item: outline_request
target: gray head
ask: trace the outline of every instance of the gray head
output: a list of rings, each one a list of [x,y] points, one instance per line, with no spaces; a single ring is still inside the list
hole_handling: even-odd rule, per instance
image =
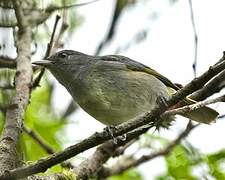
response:
[[[76,51],[70,50],[63,50],[56,53],[44,60],[33,62],[33,64],[42,66],[50,70],[51,72],[61,84],[65,85],[65,83],[71,83],[72,80],[77,79],[81,72],[83,72],[87,70],[88,69],[88,65],[92,63],[93,61],[93,57]]]
[[[91,56],[87,55],[86,54],[71,50],[64,50],[60,51],[47,58],[46,60],[38,61],[32,63],[38,65],[43,66],[51,70],[55,69],[56,68],[62,68],[66,66],[77,65],[79,65],[86,64],[88,60],[89,62],[91,58]]]

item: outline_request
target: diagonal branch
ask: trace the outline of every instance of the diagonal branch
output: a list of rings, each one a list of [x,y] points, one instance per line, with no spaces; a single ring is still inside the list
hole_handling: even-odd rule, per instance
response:
[[[51,13],[55,11],[60,10],[70,9],[76,7],[84,6],[95,2],[100,0],[92,0],[87,2],[81,3],[77,3],[69,5],[59,6],[54,5],[54,4],[49,6],[49,7],[46,8],[47,13],[48,12],[52,12]]]
[[[56,152],[44,141],[45,140],[41,138],[39,134],[38,134],[34,131],[33,131],[27,127],[25,126],[23,126],[23,131],[27,134],[39,144],[48,154],[52,154]]]
[[[225,87],[225,70],[223,70],[223,71],[210,81],[201,89],[197,91],[191,95],[191,98],[197,101],[199,101],[205,99],[210,96],[216,93],[221,92],[219,91]]]
[[[99,170],[101,171],[101,168],[104,163],[111,157],[118,156],[122,154],[126,148],[127,148],[136,141],[135,140],[135,139],[128,141],[127,140],[121,141],[118,137],[118,142],[120,143],[115,144],[113,140],[111,140],[98,147],[94,153],[87,159],[82,162],[78,167],[74,169],[76,176],[77,174],[77,179],[87,179],[94,175],[95,173],[96,175]]]
[[[50,42],[48,44],[46,52],[44,58],[45,59],[49,56],[50,56],[52,50],[54,46],[54,39],[56,31],[57,26],[59,21],[61,17],[58,15],[56,15],[55,22],[53,29],[53,31],[51,35]],[[34,81],[32,85],[33,88],[37,88],[35,87],[39,86],[40,81],[43,75],[44,75],[45,69],[46,68],[42,68],[39,74],[35,80]]]
[[[46,153],[50,154],[54,154],[55,152],[53,148],[49,145],[47,143],[38,133],[30,129],[24,125],[23,127],[23,131],[27,134],[37,143],[44,149]],[[73,165],[72,164],[68,162],[63,162],[65,163],[61,163],[61,165],[62,167],[73,168]]]
[[[190,120],[185,130],[173,141],[163,149],[156,152],[148,155],[144,155],[137,159],[135,159],[127,161],[123,161],[122,163],[118,163],[110,168],[106,168],[102,169],[101,174],[99,174],[101,178],[105,178],[110,176],[120,174],[125,171],[133,167],[135,167],[146,162],[151,160],[160,156],[164,156],[169,154],[173,149],[175,147],[185,138],[186,138],[193,129],[199,125],[192,125],[191,121]]]

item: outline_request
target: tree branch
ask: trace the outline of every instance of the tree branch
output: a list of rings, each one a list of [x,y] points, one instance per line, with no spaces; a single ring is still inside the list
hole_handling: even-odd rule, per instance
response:
[[[118,163],[110,168],[106,168],[101,171],[101,174],[99,174],[101,178],[105,178],[113,175],[117,175],[133,167],[135,167],[139,165],[155,158],[160,156],[164,156],[169,154],[175,146],[176,147],[179,143],[180,145],[181,140],[187,137],[189,134],[197,125],[193,126],[190,120],[185,130],[173,141],[163,149],[156,152],[148,155],[144,155],[138,159],[132,159],[128,161],[123,161],[122,163]]]
[[[162,114],[162,116],[166,116],[170,115],[169,116],[173,115],[180,114],[180,115],[185,114],[192,111],[208,105],[211,104],[213,104],[219,102],[225,102],[225,95],[223,95],[216,98],[210,99],[209,99],[202,101],[194,103],[196,104],[188,105],[184,106],[180,108],[169,110]]]
[[[11,105],[7,110],[6,115],[6,119],[3,130],[0,143],[0,175],[7,170],[17,167],[19,163],[18,158],[16,151],[16,146],[22,129],[23,119],[25,109],[29,102],[30,92],[30,88],[32,73],[32,68],[30,63],[30,59],[31,29],[26,23],[26,18],[23,14],[23,9],[26,4],[23,0],[19,5],[19,1],[13,1],[14,5],[15,12],[19,27],[18,31],[17,50],[18,54],[17,59],[17,70],[15,78],[15,84],[16,94]]]
[[[93,3],[97,1],[100,1],[98,0],[92,0],[87,2],[81,3],[77,3],[69,5],[59,6],[57,6],[53,4],[48,7],[45,9],[47,12],[51,12],[51,13],[58,10],[63,10],[72,8],[77,7],[83,6]]]
[[[201,89],[195,92],[191,95],[191,98],[197,101],[203,100],[212,95],[219,92],[219,91],[225,87],[225,70],[222,71],[222,72],[215,77],[210,81]]]
[[[39,134],[38,134],[32,130],[25,126],[23,126],[23,131],[27,134],[39,144],[48,154],[52,154],[56,152],[44,141],[45,140],[41,138]]]
[[[77,179],[87,179],[94,175],[98,173],[104,163],[111,157],[118,156],[122,154],[127,147],[128,147],[135,142],[135,140],[125,141],[127,140],[121,141],[120,138],[117,138],[119,143],[115,144],[113,140],[111,140],[105,143],[96,149],[96,150],[88,159],[84,161],[74,169]]]
[[[55,22],[53,29],[53,31],[51,35],[50,42],[48,44],[46,52],[44,58],[45,59],[49,56],[50,56],[52,48],[54,47],[54,39],[56,31],[57,26],[60,19],[60,16],[58,15],[56,15]],[[45,71],[45,68],[41,68],[41,70],[39,74],[35,80],[34,81],[32,87],[35,88],[38,86],[39,86],[40,81]]]
[[[198,50],[198,37],[197,33],[194,19],[194,15],[192,3],[192,0],[189,0],[189,4],[191,17],[191,21],[194,35],[194,61],[192,67],[193,67],[194,77],[196,77],[197,62]]]
[[[27,134],[36,142],[46,151],[46,153],[50,154],[54,154],[55,153],[54,149],[45,142],[45,141],[39,134],[25,126],[23,126],[23,131]],[[74,168],[74,167],[71,163],[67,162],[64,162],[60,164],[62,165],[60,166],[70,168]]]
[[[1,55],[0,58],[0,68],[14,68],[12,69],[16,68],[16,60],[7,56],[5,56]]]

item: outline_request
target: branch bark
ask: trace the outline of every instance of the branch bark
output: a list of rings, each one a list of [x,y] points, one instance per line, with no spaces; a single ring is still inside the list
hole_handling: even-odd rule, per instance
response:
[[[26,19],[23,13],[22,7],[23,9],[26,4],[22,1],[20,4],[18,1],[14,1],[14,6],[15,12],[18,22],[19,28],[18,33],[17,50],[18,54],[17,59],[17,68],[15,80],[15,84],[16,94],[11,105],[7,110],[6,115],[6,119],[0,143],[0,175],[7,170],[11,169],[16,168],[19,164],[18,156],[16,152],[16,147],[20,134],[22,130],[24,111],[29,102],[30,92],[30,87],[32,76],[32,68],[30,63],[30,59],[31,29],[26,23]]]
[[[102,169],[101,174],[99,174],[99,177],[104,178],[114,175],[117,175],[133,167],[135,167],[143,163],[160,156],[168,155],[172,150],[175,147],[179,144],[180,144],[181,140],[182,140],[189,135],[189,133],[198,125],[194,126],[190,121],[185,130],[173,141],[166,147],[159,151],[148,155],[144,155],[137,159],[130,160],[128,161],[124,161],[121,163],[120,164],[116,163],[117,164],[109,168],[106,168]]]

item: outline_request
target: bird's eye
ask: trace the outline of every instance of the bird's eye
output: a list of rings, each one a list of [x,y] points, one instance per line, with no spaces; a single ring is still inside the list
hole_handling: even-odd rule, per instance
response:
[[[67,54],[63,52],[58,55],[62,58],[65,58],[69,55]]]

